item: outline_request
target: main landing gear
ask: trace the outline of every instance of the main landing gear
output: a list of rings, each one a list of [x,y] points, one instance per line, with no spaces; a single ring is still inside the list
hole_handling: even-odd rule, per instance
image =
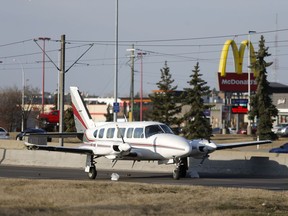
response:
[[[88,174],[89,179],[90,179],[94,180],[97,176],[96,163],[95,159],[97,158],[93,155],[87,155],[86,161],[86,165],[85,172],[89,173]]]
[[[96,178],[97,174],[96,166],[95,165],[91,167],[90,168],[88,174],[89,179],[93,179],[92,180]]]
[[[174,160],[176,167],[173,171],[172,176],[173,174],[173,179],[178,180],[181,178],[187,177],[186,176],[186,175],[188,167],[187,158],[175,158]]]

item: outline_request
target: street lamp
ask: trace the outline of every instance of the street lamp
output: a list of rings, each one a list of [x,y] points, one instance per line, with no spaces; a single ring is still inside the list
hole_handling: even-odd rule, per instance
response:
[[[24,105],[25,93],[25,74],[23,66],[23,64],[18,62],[17,59],[14,59],[12,60],[21,66],[22,78],[22,98],[21,96],[22,100],[22,108],[21,111],[22,109],[21,117],[22,115],[21,122],[21,131],[24,131],[24,107],[25,103]]]
[[[248,72],[248,104],[247,109],[248,107],[248,113],[250,110],[250,105],[251,89],[251,71],[250,66],[251,50],[251,44],[252,44],[250,40],[251,36],[251,34],[253,34],[257,32],[255,31],[249,31],[248,34],[248,50],[247,48],[248,52],[248,70],[247,68]],[[251,123],[248,117],[248,124],[247,131],[247,135],[251,135]]]

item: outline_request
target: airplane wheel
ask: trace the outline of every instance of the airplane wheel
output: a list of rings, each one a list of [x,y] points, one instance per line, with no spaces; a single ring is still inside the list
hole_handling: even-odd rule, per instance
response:
[[[95,179],[97,175],[97,171],[95,166],[92,167],[91,166],[88,174],[89,179]]]
[[[181,163],[179,167],[180,176],[181,178],[185,178],[187,173],[188,165],[188,163],[187,158],[182,158],[181,161]]]
[[[174,169],[173,172],[173,179],[178,180],[180,179],[180,173],[179,169]]]
[[[186,166],[180,166],[179,169],[179,175],[181,178],[185,178],[187,173],[187,171]]]

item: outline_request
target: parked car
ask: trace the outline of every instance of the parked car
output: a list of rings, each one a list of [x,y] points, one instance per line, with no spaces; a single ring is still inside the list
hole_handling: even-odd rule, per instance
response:
[[[288,153],[288,143],[286,143],[281,146],[277,148],[273,148],[268,152],[273,153]]]
[[[213,128],[212,130],[212,134],[221,134],[222,133],[222,129],[218,127],[217,128]]]
[[[30,133],[35,134],[42,134],[47,133],[44,129],[38,128],[28,128],[26,129],[18,134],[17,133],[16,140],[23,140],[24,136],[27,134],[32,134]]]
[[[283,124],[279,124],[275,126],[272,128],[272,132],[276,133],[274,134],[278,133],[278,130],[288,126],[288,123],[281,123]]]
[[[280,128],[279,128],[276,133],[277,135],[283,137],[288,136],[288,126]]]
[[[0,139],[9,139],[9,137],[10,139],[9,134],[4,128],[0,127]]]

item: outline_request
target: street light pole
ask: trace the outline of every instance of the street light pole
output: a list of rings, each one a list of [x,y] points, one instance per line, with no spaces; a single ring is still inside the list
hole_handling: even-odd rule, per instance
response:
[[[48,41],[51,39],[47,37],[39,37],[38,40],[43,40],[43,58],[42,62],[43,60],[42,73],[42,113],[44,113],[44,104],[45,88],[45,54],[46,56],[45,51],[45,43],[46,39]]]
[[[247,103],[248,112],[249,112],[251,107],[250,106],[251,89],[251,71],[250,66],[251,50],[251,44],[252,44],[250,40],[251,40],[251,34],[256,33],[256,31],[249,31],[248,34],[248,64],[247,71],[248,69],[248,105]],[[251,135],[252,131],[251,130],[251,122],[248,118],[248,120],[247,135]]]
[[[23,64],[18,62],[17,59],[13,59],[13,61],[20,65],[21,69],[22,77],[22,89],[21,104],[22,104],[21,107],[21,131],[24,131],[24,112],[25,100],[24,102],[25,98],[25,74]]]

